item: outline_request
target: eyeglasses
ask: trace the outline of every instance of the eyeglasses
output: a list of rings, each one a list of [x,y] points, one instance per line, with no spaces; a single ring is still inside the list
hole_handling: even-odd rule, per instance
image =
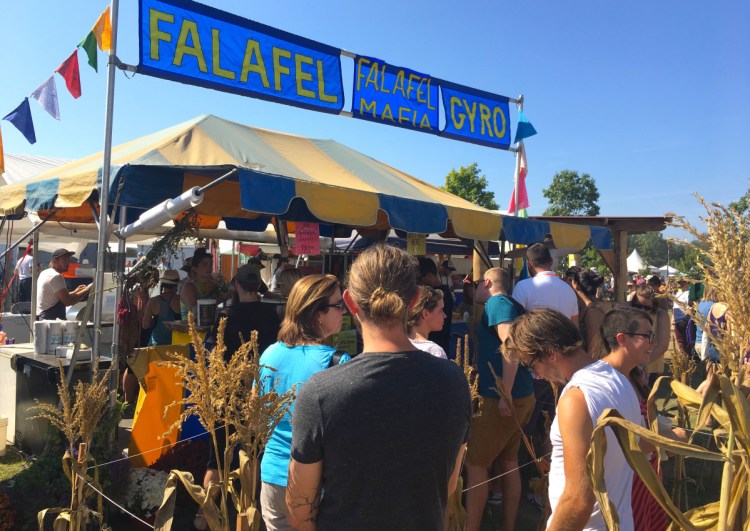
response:
[[[335,308],[339,310],[340,311],[347,311],[347,307],[343,299],[333,303],[324,305],[323,308]]]
[[[650,312],[655,310],[655,306],[653,305],[644,305],[640,303],[634,299],[634,300],[631,301],[631,306],[637,309],[639,309],[643,310],[647,312]]]
[[[647,339],[649,343],[653,344],[655,341],[655,336],[656,338],[655,332],[651,331],[647,333],[628,332],[624,332],[625,335],[643,337]]]

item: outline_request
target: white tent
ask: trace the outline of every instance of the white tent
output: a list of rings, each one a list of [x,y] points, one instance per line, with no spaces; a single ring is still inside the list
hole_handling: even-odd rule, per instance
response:
[[[638,252],[635,248],[632,253],[627,257],[627,271],[636,273],[644,269],[644,264],[642,258]]]
[[[660,272],[662,276],[674,276],[679,275],[679,271],[671,266],[666,265],[660,268],[659,269],[659,273]]]

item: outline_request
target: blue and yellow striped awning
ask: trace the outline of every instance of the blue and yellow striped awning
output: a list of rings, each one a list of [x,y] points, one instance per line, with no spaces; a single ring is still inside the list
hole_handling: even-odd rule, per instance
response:
[[[272,216],[287,221],[309,221],[361,229],[395,230],[480,240],[497,240],[507,218],[451,194],[332,140],[313,139],[246,126],[210,115],[205,115],[195,119],[114,147],[112,153],[110,205],[119,197],[119,205],[127,207],[131,220],[148,209],[193,187],[205,185],[235,167],[239,175],[208,190],[197,209],[203,228],[215,228],[222,219],[231,230],[264,230]],[[22,210],[42,212],[57,208],[56,219],[64,221],[88,221],[92,219],[88,201],[97,199],[101,182],[102,153],[97,153],[46,172],[30,181],[0,187],[0,216],[16,213]],[[571,226],[559,232],[570,239],[585,242],[590,236],[589,227]],[[514,229],[506,229],[507,240],[513,241]],[[529,223],[525,220],[510,223]]]

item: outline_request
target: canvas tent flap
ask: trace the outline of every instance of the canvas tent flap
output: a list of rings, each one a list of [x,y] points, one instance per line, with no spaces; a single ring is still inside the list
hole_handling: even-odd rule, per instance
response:
[[[471,239],[495,239],[500,232],[500,216],[421,181],[334,141],[308,138],[250,127],[207,115],[114,147],[112,151],[112,185],[109,199],[114,200],[118,185],[123,182],[119,205],[144,210],[181,193],[199,180],[209,181],[231,168],[240,168],[240,177],[209,192],[197,212],[203,216],[255,220],[273,215],[291,221],[314,221],[351,226],[397,228],[411,232],[440,232]],[[65,209],[82,205],[95,192],[100,181],[102,154],[96,154],[51,170],[23,184],[10,185],[0,190],[0,215],[25,205],[26,210],[63,209],[56,214],[61,221],[66,219]]]
[[[522,243],[542,241],[551,231],[567,244],[594,239],[597,248],[610,248],[609,230],[591,227],[553,226],[548,222],[502,216],[458,197],[332,140],[308,138],[251,127],[209,115],[205,115],[112,148],[110,206],[119,196],[119,205],[127,207],[130,218],[197,185],[205,184],[236,167],[238,176],[208,191],[197,210],[204,227],[215,227],[221,219],[233,230],[262,230],[273,216],[286,221],[313,221],[324,225],[383,230],[394,228],[408,232],[478,240],[497,240],[503,227],[507,241]],[[57,208],[56,220],[82,222],[91,220],[87,200],[96,199],[101,181],[101,152],[50,170],[28,181],[0,187],[0,216],[19,211],[44,211]]]

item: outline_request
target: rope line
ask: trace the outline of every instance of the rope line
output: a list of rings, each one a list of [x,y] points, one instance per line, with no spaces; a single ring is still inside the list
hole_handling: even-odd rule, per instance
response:
[[[175,446],[183,442],[188,441],[192,439],[198,438],[209,433],[208,431],[204,431],[189,437],[182,439],[179,441],[156,448],[147,450],[143,452],[135,454],[125,457],[99,464],[90,466],[85,470],[89,470],[100,467],[128,460],[132,457],[136,457],[157,451]],[[215,429],[222,429],[224,426],[220,426]]]
[[[125,508],[112,499],[107,496],[102,492],[92,485],[85,480],[80,474],[76,473],[77,476],[90,488],[96,492],[109,502],[116,506],[122,511],[152,529],[155,529],[155,527],[142,519]]]
[[[511,470],[505,472],[499,475],[482,482],[476,484],[463,490],[462,493],[464,493],[477,487],[491,482],[495,480],[518,470],[536,462],[537,461],[541,461],[542,459],[551,455],[551,451],[535,460],[532,460],[518,467]]]

